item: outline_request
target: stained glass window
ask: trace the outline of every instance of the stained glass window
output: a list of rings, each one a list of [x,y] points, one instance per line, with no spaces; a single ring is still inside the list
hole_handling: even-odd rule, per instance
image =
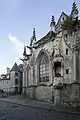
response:
[[[47,56],[43,53],[42,53],[40,58],[39,67],[39,82],[48,82],[49,80],[49,61]]]

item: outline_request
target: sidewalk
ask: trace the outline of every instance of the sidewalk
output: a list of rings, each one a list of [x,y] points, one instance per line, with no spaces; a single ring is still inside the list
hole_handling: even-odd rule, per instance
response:
[[[64,112],[74,114],[80,114],[80,108],[78,111],[76,108],[72,107],[67,107],[59,106],[55,106],[54,104],[46,102],[36,100],[32,99],[30,99],[26,97],[20,95],[16,95],[14,96],[10,96],[6,98],[0,98],[0,101],[4,101],[15,104],[26,106],[32,107],[36,108],[43,109],[51,111]]]

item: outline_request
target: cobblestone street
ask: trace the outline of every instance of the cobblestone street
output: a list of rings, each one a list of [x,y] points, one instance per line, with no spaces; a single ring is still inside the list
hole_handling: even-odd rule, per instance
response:
[[[5,98],[1,99],[0,97],[0,120],[80,120],[80,113],[78,112],[74,112],[70,111],[72,112],[68,111],[70,112],[64,111],[60,111],[60,108],[59,111],[57,107],[57,109],[53,108],[55,109],[46,109],[46,107],[44,108],[45,107],[41,108],[37,105],[40,104],[40,103],[41,102],[37,103],[39,101],[35,101],[35,102],[34,105],[36,102],[37,106],[35,108],[35,104],[34,106],[27,105],[29,104],[24,105],[24,104],[20,104],[20,101],[19,103],[19,105],[17,101],[19,101],[19,98],[20,97],[12,97],[10,98]],[[49,107],[49,105],[48,105],[44,102],[47,107]],[[8,101],[12,99],[13,98],[13,101]],[[24,99],[23,98],[23,103],[24,103]],[[14,98],[15,98],[17,99],[14,100]],[[42,102],[41,105],[43,104]],[[20,100],[21,102],[21,99]],[[13,102],[14,101],[16,102]]]
[[[15,104],[13,104],[6,102],[2,102],[1,100],[0,105],[0,120],[53,120],[53,112],[46,110],[44,110],[37,108],[27,106],[23,106]]]

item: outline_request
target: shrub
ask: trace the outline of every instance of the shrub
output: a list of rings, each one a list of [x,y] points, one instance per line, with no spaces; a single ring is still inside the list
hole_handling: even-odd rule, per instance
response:
[[[73,31],[76,29],[78,21],[77,23],[77,20],[72,20],[71,16],[70,18],[69,16],[62,24],[62,29],[65,30],[65,28],[68,32]]]

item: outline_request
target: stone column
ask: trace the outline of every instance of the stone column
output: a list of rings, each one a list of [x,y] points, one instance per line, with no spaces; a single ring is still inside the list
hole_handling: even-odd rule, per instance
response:
[[[77,48],[76,53],[76,80],[79,84],[79,50]]]
[[[54,94],[54,104],[60,104],[60,90],[59,89],[55,89]]]
[[[35,83],[35,59],[34,50],[33,52],[33,96],[34,100],[36,96],[36,92]]]
[[[73,82],[78,82],[79,80],[79,50],[77,49],[75,49],[72,54],[73,54],[72,61],[72,68],[73,66],[72,70]]]
[[[26,86],[27,82],[26,84],[27,80],[27,76],[26,72],[27,74],[26,70],[26,66],[24,64],[24,68],[22,69],[24,69],[23,74],[23,94],[27,95],[26,94]]]
[[[72,61],[72,65],[73,69],[72,70],[73,82],[77,81],[76,80],[76,53],[74,49],[73,51],[72,55],[73,53]]]

